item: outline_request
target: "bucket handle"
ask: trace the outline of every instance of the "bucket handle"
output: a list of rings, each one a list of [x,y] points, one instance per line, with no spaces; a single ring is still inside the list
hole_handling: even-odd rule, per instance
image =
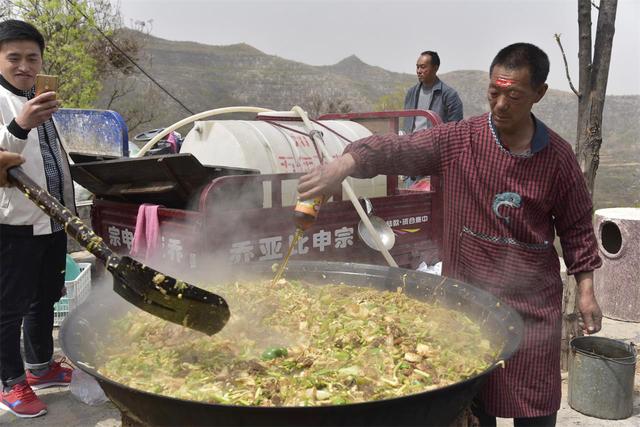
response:
[[[600,355],[586,350],[573,348],[572,351],[580,353],[586,355],[586,356],[605,360],[623,365],[636,365],[637,353],[635,349],[636,345],[631,341],[629,345],[632,355],[628,357],[633,357],[633,361],[628,362],[626,361],[622,361],[619,359],[611,358]]]

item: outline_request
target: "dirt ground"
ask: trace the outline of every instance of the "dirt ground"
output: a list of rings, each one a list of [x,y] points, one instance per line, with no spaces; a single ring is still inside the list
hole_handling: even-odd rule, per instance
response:
[[[48,406],[48,413],[44,416],[32,419],[20,419],[10,413],[0,410],[0,426],[23,427],[73,427],[77,426],[116,427],[122,426],[119,410],[110,402],[95,406],[90,406],[80,402],[65,388],[54,387],[37,393]],[[603,420],[584,415],[572,409],[567,402],[567,377],[563,374],[563,392],[562,405],[558,415],[557,426],[624,427],[640,427],[640,369],[636,366],[633,416],[624,420]],[[598,335],[640,344],[640,323],[621,322],[604,318],[603,329]],[[104,276],[100,276],[100,280],[93,280],[93,286],[110,286]],[[511,420],[505,419],[499,419],[498,426],[512,426]],[[56,340],[56,354],[61,353]]]

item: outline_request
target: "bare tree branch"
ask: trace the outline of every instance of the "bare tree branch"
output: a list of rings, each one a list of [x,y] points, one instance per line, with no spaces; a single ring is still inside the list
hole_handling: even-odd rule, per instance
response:
[[[600,9],[599,5],[596,5],[595,2],[591,1],[592,6],[597,9],[599,10]]]
[[[555,39],[559,46],[562,54],[565,67],[566,74],[570,87],[579,99],[582,95],[576,90],[572,82],[569,71],[568,64],[566,58],[565,52],[562,45],[561,40],[560,41],[561,34],[557,33],[555,34],[554,35]]]
[[[591,87],[592,57],[592,9],[590,0],[578,0],[578,48],[579,70],[579,92],[584,95],[579,99],[578,106],[578,118],[576,132],[577,136],[575,150],[576,153],[581,152],[582,148],[583,140],[580,136],[587,126],[589,114],[588,115]]]
[[[116,101],[120,99],[126,95],[126,92],[122,91],[122,92],[117,89],[119,88],[115,88],[104,98],[106,98],[105,105],[105,109],[109,110],[113,109],[113,106]]]

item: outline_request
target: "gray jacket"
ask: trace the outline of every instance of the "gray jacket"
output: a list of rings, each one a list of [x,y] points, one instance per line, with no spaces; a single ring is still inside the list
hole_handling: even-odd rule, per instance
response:
[[[444,122],[459,121],[463,119],[463,103],[455,90],[438,79],[433,87],[433,93],[429,109],[437,113]],[[418,95],[420,94],[422,83],[418,84],[410,88],[407,93],[405,98],[404,109],[416,109],[418,104]],[[404,121],[403,131],[407,134],[413,132],[414,127],[415,117],[406,117]]]

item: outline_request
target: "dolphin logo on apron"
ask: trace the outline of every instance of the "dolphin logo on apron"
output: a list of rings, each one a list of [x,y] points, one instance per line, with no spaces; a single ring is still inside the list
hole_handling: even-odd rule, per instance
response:
[[[505,206],[513,208],[520,208],[522,203],[521,197],[519,194],[511,192],[504,192],[496,195],[493,201],[492,205],[492,209],[495,215],[499,218],[504,220],[508,225],[510,220],[508,216],[501,215],[500,211],[500,207],[504,205]]]

